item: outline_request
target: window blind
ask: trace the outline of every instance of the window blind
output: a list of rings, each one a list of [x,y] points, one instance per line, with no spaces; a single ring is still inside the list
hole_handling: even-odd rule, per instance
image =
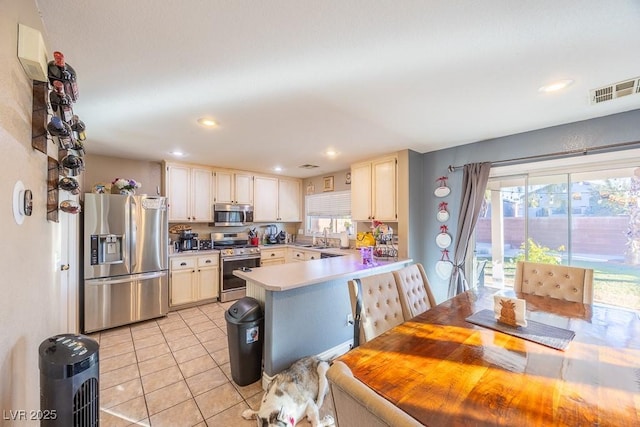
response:
[[[340,191],[336,192],[317,194],[306,196],[305,204],[307,213],[307,216],[314,216],[336,218],[350,216],[351,212],[351,196],[350,191]]]

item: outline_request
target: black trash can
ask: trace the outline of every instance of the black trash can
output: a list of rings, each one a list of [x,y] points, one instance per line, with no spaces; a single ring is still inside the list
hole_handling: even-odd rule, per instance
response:
[[[259,302],[252,297],[243,297],[237,301],[225,312],[232,379],[240,386],[246,386],[261,379],[263,342],[264,318]]]
[[[89,426],[98,426],[100,409],[99,402],[99,359],[98,352],[99,346],[96,341],[84,335],[68,334],[63,334],[51,337],[43,341],[39,347],[40,389],[41,426]]]

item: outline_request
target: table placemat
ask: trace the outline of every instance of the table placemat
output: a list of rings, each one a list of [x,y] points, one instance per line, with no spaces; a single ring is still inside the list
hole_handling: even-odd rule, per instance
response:
[[[564,351],[571,341],[575,336],[575,332],[570,330],[549,325],[530,320],[527,320],[527,327],[514,327],[498,322],[495,318],[494,311],[490,310],[482,310],[464,319],[468,322],[495,330],[556,349]]]

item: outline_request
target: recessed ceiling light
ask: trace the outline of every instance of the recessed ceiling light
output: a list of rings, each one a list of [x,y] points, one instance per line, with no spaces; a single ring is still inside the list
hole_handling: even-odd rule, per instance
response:
[[[181,157],[185,155],[185,153],[180,151],[172,151],[168,154],[170,154],[177,157]]]
[[[338,154],[337,153],[335,150],[329,149],[324,153],[328,156],[330,157],[334,157]]]
[[[274,167],[273,170],[277,172],[281,172],[283,170],[282,167],[278,166]]]
[[[215,127],[217,126],[217,122],[214,120],[210,118],[204,117],[197,119],[198,124],[199,124],[206,127]]]
[[[545,85],[539,88],[538,91],[541,92],[547,93],[557,91],[563,89],[567,87],[573,83],[573,80],[569,79],[564,79],[566,80],[562,80],[546,85]]]

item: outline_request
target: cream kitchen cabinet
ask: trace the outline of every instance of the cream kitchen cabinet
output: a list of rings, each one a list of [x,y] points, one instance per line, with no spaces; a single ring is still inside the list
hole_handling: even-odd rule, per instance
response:
[[[286,255],[286,262],[310,261],[309,260],[321,259],[321,252],[316,251],[312,250],[305,250],[298,248],[287,247]]]
[[[165,164],[165,193],[168,199],[168,218],[170,222],[211,222],[213,217],[212,208],[213,174],[212,170],[205,167],[200,167],[178,164]]]
[[[290,222],[296,222],[301,221],[301,180],[281,179],[273,177],[260,176],[256,176],[254,184],[254,222],[269,222],[273,221]]]
[[[290,262],[305,261],[305,251],[301,250],[302,249],[288,247],[286,250],[286,262]]]
[[[285,247],[279,247],[277,248],[265,248],[261,249],[261,266],[265,266],[279,264],[285,264],[286,260],[285,253]]]
[[[321,253],[316,251],[305,251],[305,261],[320,259],[321,259]]]
[[[351,218],[356,221],[361,220],[397,221],[397,156],[390,156],[351,165]]]
[[[301,192],[302,184],[300,180],[278,179],[278,221],[289,222],[296,222],[301,221]]]
[[[215,253],[214,254],[195,256],[183,256],[171,258],[170,267],[170,280],[169,284],[170,294],[170,305],[171,307],[213,299],[219,297],[219,283],[220,279],[219,262],[219,254]]]
[[[253,177],[250,173],[215,170],[215,203],[246,204],[253,204]]]

